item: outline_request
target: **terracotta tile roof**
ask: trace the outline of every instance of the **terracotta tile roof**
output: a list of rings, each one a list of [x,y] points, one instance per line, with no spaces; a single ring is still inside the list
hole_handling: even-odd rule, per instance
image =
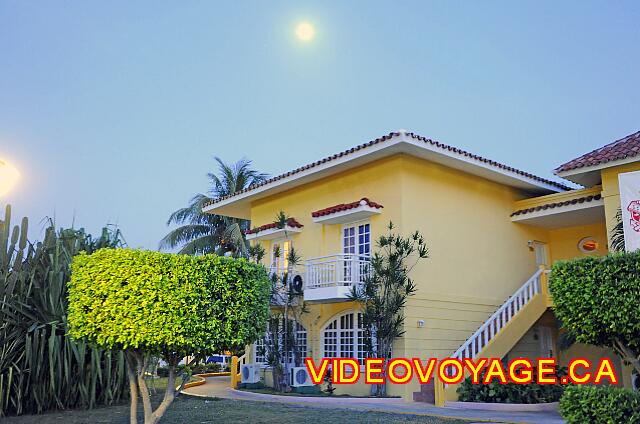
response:
[[[372,146],[384,143],[393,138],[401,134],[398,132],[392,132],[383,136],[327,157],[317,161],[268,179],[258,184],[253,185],[229,195],[214,199],[204,204],[205,207],[244,193],[251,191],[259,187],[264,186],[307,170],[362,150]],[[571,188],[563,184],[543,178],[537,176],[465,151],[418,135],[407,131],[407,136],[434,147],[480,161],[499,169],[509,171],[545,184],[550,185],[562,190],[571,190]]]
[[[254,234],[265,230],[277,228],[278,224],[279,223],[274,222],[267,224],[245,231],[245,234]],[[287,226],[295,228],[303,228],[303,225],[294,218],[289,218],[286,222]]]
[[[411,133],[405,133],[411,137],[420,140],[426,143],[439,148],[482,162],[500,169],[516,173],[516,174],[553,186],[562,190],[571,190],[571,188],[561,183],[549,180],[535,175],[489,159],[468,152],[427,138]]]
[[[592,201],[601,199],[601,194],[596,194],[568,200],[560,202],[551,203],[529,208],[516,211],[511,214],[512,218],[514,216],[522,215],[543,210],[552,209],[558,207],[579,204]]]
[[[366,197],[357,201],[345,204],[340,204],[336,205],[316,211],[312,212],[312,217],[319,217],[324,216],[343,211],[355,208],[366,205],[378,209],[383,208],[383,206],[375,202],[371,201]]]
[[[613,161],[635,156],[640,154],[640,131],[629,135],[572,160],[556,168],[554,172],[557,173],[585,167],[593,166]]]

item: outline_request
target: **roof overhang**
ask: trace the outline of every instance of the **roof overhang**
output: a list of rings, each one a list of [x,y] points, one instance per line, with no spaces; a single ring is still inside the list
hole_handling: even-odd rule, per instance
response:
[[[591,187],[601,183],[601,170],[640,161],[639,156],[634,156],[621,159],[602,163],[590,166],[577,168],[565,171],[555,171],[555,175],[586,187]]]
[[[285,238],[292,234],[296,234],[302,232],[302,228],[292,227],[287,225],[283,228],[273,228],[260,231],[259,232],[246,234],[246,240],[269,240]]]
[[[382,212],[379,208],[375,208],[365,204],[357,207],[342,211],[336,212],[321,216],[312,218],[314,223],[331,224],[338,224],[357,221],[369,218],[374,215],[378,215]]]
[[[251,202],[306,184],[322,179],[328,176],[398,154],[406,154],[436,163],[524,191],[534,195],[547,194],[566,190],[561,184],[546,180],[505,167],[500,167],[494,162],[467,154],[457,149],[413,136],[408,133],[395,133],[383,142],[371,144],[359,149],[351,149],[347,154],[336,155],[316,165],[304,167],[298,172],[292,172],[273,181],[217,201],[204,207],[203,212],[246,219],[250,219]]]
[[[602,198],[588,202],[573,204],[535,211],[520,215],[516,215],[511,217],[512,222],[520,223],[549,229],[562,228],[591,224],[599,222],[605,222],[604,202]]]

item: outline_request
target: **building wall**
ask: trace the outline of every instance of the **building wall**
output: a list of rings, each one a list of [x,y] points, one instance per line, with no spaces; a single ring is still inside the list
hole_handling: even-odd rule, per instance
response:
[[[277,212],[281,209],[305,226],[301,234],[292,235],[293,245],[305,259],[340,252],[340,225],[313,224],[310,214],[314,210],[367,197],[385,206],[381,215],[370,218],[373,241],[384,232],[389,221],[394,221],[396,231],[407,234],[419,229],[426,238],[431,257],[417,265],[412,274],[419,291],[409,300],[406,310],[406,335],[396,341],[393,355],[411,357],[444,357],[450,355],[490,316],[497,307],[536,271],[535,254],[527,247],[527,241],[532,239],[549,242],[549,231],[512,223],[509,219],[515,201],[523,198],[524,194],[508,187],[417,158],[400,155],[359,168],[256,202],[252,207],[251,217],[253,225],[262,225],[273,221]],[[321,358],[320,330],[336,313],[357,307],[346,302],[311,305],[308,320],[309,344],[313,358]],[[412,392],[420,390],[416,382],[405,386],[391,386],[391,394],[401,394],[410,399]],[[423,328],[418,328],[418,320],[426,322]],[[268,253],[272,243],[264,243]]]
[[[376,237],[384,232],[389,221],[400,222],[401,193],[399,189],[401,182],[401,158],[397,156],[378,161],[372,164],[345,172],[256,202],[252,205],[251,216],[252,225],[257,226],[273,222],[277,213],[281,210],[304,225],[302,232],[291,236],[293,246],[302,257],[302,263],[305,259],[341,253],[341,224],[325,225],[313,223],[311,212],[341,203],[349,203],[365,197],[383,205],[382,215],[370,217],[372,241],[372,247]],[[359,309],[355,303],[346,301],[330,303],[307,303],[308,313],[302,314],[301,321],[307,330],[309,355],[318,361],[322,357],[321,330],[338,315]],[[363,383],[339,387],[336,393],[348,393],[354,395],[367,395],[370,388]],[[272,242],[260,242],[266,249],[264,264],[269,265]],[[400,395],[401,388],[389,386],[391,395]],[[402,342],[398,341],[396,351],[402,354]]]
[[[574,259],[592,255],[597,256],[607,255],[608,251],[608,245],[607,230],[604,222],[594,224],[550,230],[550,242],[549,246],[552,263],[558,260]],[[586,253],[581,251],[578,246],[579,241],[587,237],[592,237],[598,241],[598,249],[591,253]]]
[[[405,335],[394,344],[394,356],[427,358],[449,356],[518,288],[537,270],[534,252],[526,245],[530,239],[548,243],[551,261],[585,256],[576,245],[582,237],[592,236],[602,241],[596,254],[606,254],[607,227],[604,223],[553,230],[548,230],[509,221],[516,202],[527,196],[518,190],[411,156],[397,155],[252,203],[251,215],[252,225],[257,226],[273,222],[278,211],[283,211],[304,225],[303,232],[290,236],[295,248],[304,259],[338,253],[341,249],[341,225],[324,225],[313,223],[310,212],[340,203],[353,202],[365,196],[383,205],[382,213],[370,218],[372,243],[384,232],[389,221],[393,221],[397,231],[407,235],[417,229],[424,235],[430,250],[430,258],[421,262],[414,268],[412,276],[418,288],[416,295],[409,299],[405,312]],[[300,318],[308,331],[309,354],[317,360],[321,358],[321,329],[338,314],[358,309],[352,302],[308,304],[309,312]],[[403,386],[389,385],[389,393],[410,399],[413,392],[420,390],[416,381]],[[512,354],[531,354],[533,334],[532,329],[513,350]],[[360,395],[368,393],[369,388],[362,384],[340,388],[338,392]],[[607,205],[606,190],[613,197],[611,184],[603,179],[603,194]],[[264,264],[269,265],[271,243],[263,242],[267,253]],[[417,324],[424,320],[424,328]]]
[[[620,201],[618,175],[620,173],[636,171],[640,170],[640,161],[628,164],[601,170],[602,188],[602,195],[604,199],[607,235],[610,235],[612,230],[616,224],[615,216],[617,211],[620,207]]]
[[[410,357],[445,357],[450,355],[518,288],[537,271],[534,252],[527,247],[528,240],[549,241],[548,230],[512,223],[509,218],[515,201],[524,195],[514,189],[442,166],[406,156],[403,161],[402,231],[420,230],[427,240],[430,250],[430,258],[416,266],[414,273],[418,291],[408,302],[406,314],[405,354]],[[416,382],[406,385],[406,393],[419,390]],[[418,329],[417,320],[425,320],[425,326]]]

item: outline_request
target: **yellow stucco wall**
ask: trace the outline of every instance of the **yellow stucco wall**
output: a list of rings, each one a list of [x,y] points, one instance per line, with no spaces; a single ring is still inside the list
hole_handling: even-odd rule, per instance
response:
[[[591,235],[601,241],[597,255],[607,254],[607,223],[603,223],[552,230],[511,222],[509,216],[527,195],[515,189],[427,161],[404,155],[398,155],[316,181],[253,203],[251,210],[252,225],[257,226],[273,222],[278,211],[283,211],[304,225],[302,233],[291,235],[292,243],[303,259],[339,253],[341,249],[341,225],[325,225],[313,223],[310,212],[340,203],[353,202],[365,196],[385,206],[381,214],[370,218],[372,242],[385,231],[389,221],[394,221],[399,232],[406,234],[418,230],[425,236],[430,250],[430,258],[416,266],[412,275],[418,287],[416,295],[410,298],[405,313],[405,336],[397,340],[394,346],[394,355],[423,358],[448,356],[454,352],[498,307],[537,270],[534,253],[526,244],[530,240],[548,243],[551,261],[586,256],[578,248],[578,240]],[[302,317],[302,323],[307,328],[310,356],[321,359],[321,329],[338,314],[358,309],[352,302],[308,304],[309,312]],[[617,200],[617,177],[603,176],[603,195],[608,211]],[[420,389],[416,381],[403,386],[389,385],[389,393],[411,399],[412,393]],[[342,388],[339,392],[360,395],[368,393],[368,387],[361,384]],[[532,350],[532,333],[527,333],[513,352]],[[269,265],[271,242],[262,242],[267,252],[264,263]],[[424,327],[418,328],[418,320],[424,320]]]
[[[431,257],[414,268],[413,276],[418,287],[417,294],[410,299],[406,311],[406,333],[394,346],[394,355],[426,358],[431,356],[444,357],[454,352],[497,307],[536,271],[535,255],[527,246],[527,240],[549,241],[549,231],[513,223],[508,219],[515,202],[525,195],[511,188],[433,163],[408,156],[398,155],[255,202],[251,211],[252,224],[256,226],[272,222],[280,209],[304,225],[303,231],[291,237],[295,247],[305,259],[341,252],[340,225],[321,225],[312,222],[310,212],[340,203],[350,202],[366,197],[385,206],[381,215],[370,218],[372,240],[384,232],[390,219],[395,223],[399,232],[405,233],[420,230],[428,241]],[[308,320],[309,344],[313,358],[321,358],[320,330],[336,313],[357,307],[345,301],[331,304],[310,305],[310,313],[303,319]],[[391,394],[400,394],[408,398],[419,389],[417,382],[409,385],[391,387]],[[265,242],[267,265],[271,243]],[[417,320],[425,320],[425,326],[418,329]]]
[[[593,224],[550,230],[550,240],[549,248],[552,262],[583,257],[591,255],[599,256],[606,255],[608,251],[607,244],[608,242],[605,222]],[[581,251],[578,246],[579,241],[587,237],[594,237],[598,242],[598,250],[588,254]]]
[[[522,198],[523,194],[505,186],[442,166],[407,156],[403,159],[402,210],[402,231],[407,232],[420,230],[427,240],[430,250],[430,259],[419,264],[414,270],[418,291],[408,302],[406,314],[405,354],[423,358],[449,356],[518,288],[537,270],[534,253],[527,246],[527,240],[548,241],[548,231],[512,223],[509,218],[515,201]],[[420,389],[416,381],[405,386],[407,394]],[[424,328],[417,328],[417,320],[425,320]]]

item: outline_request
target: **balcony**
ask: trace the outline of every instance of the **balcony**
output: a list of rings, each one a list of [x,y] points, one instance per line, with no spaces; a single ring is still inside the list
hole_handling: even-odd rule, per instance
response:
[[[305,265],[306,271],[304,289],[304,301],[323,301],[328,302],[346,300],[348,294],[352,291],[352,287],[362,284],[369,271],[369,257],[355,254],[337,254],[322,257],[312,258],[306,261]]]

